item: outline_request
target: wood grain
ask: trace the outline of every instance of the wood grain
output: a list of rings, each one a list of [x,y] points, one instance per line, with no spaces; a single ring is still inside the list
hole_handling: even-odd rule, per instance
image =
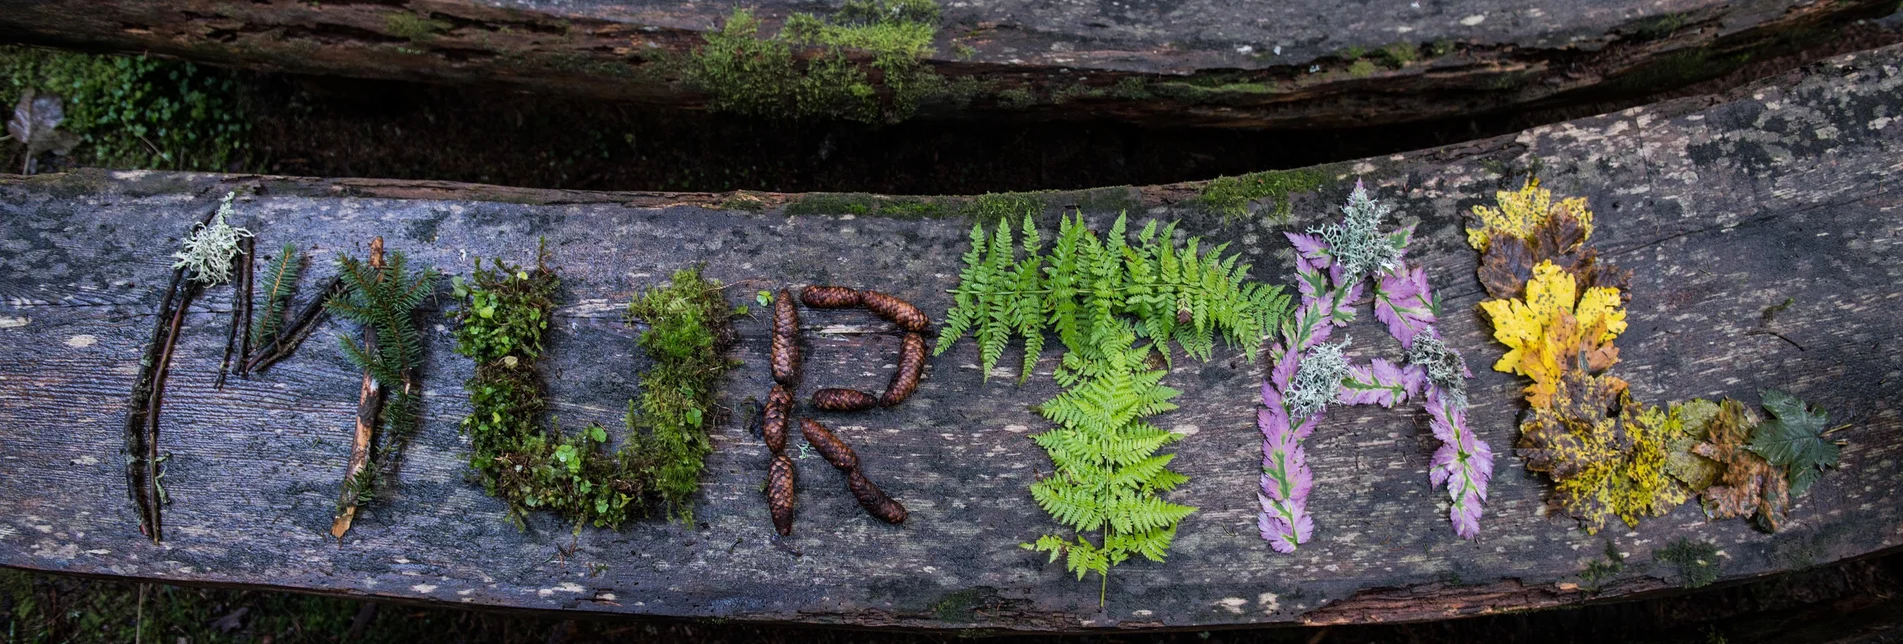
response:
[[[1417,620],[1602,600],[1666,590],[1682,580],[1653,553],[1680,538],[1716,544],[1722,580],[1741,579],[1890,550],[1903,543],[1903,493],[1897,488],[1903,393],[1903,189],[1903,50],[1892,48],[1839,58],[1735,95],[1681,100],[1459,146],[1344,164],[1334,185],[1296,199],[1296,222],[1222,221],[1182,200],[1196,185],[1144,187],[1142,218],[1183,219],[1183,231],[1230,243],[1265,281],[1287,282],[1293,255],[1279,233],[1330,219],[1358,175],[1421,231],[1410,254],[1446,301],[1440,330],[1478,366],[1500,355],[1477,315],[1476,257],[1461,241],[1462,214],[1536,165],[1547,186],[1592,200],[1598,245],[1611,262],[1636,271],[1619,374],[1648,402],[1728,395],[1754,402],[1758,388],[1780,387],[1823,407],[1844,429],[1843,465],[1798,500],[1783,531],[1766,535],[1737,520],[1708,522],[1692,504],[1638,526],[1588,535],[1542,502],[1549,485],[1503,453],[1478,541],[1456,540],[1425,470],[1435,444],[1419,410],[1337,409],[1309,441],[1318,537],[1292,556],[1274,554],[1253,527],[1260,436],[1252,422],[1261,369],[1230,349],[1204,364],[1178,359],[1165,383],[1185,392],[1158,424],[1186,435],[1173,466],[1192,477],[1170,500],[1202,508],[1184,522],[1168,563],[1133,562],[1115,569],[1103,611],[1096,588],[1016,546],[1054,528],[1025,490],[1050,464],[1028,437],[1046,426],[1029,407],[1055,394],[1050,353],[1025,387],[1003,372],[984,382],[969,341],[931,360],[919,389],[903,405],[844,415],[820,414],[911,516],[897,527],[867,516],[815,455],[800,458],[795,536],[777,545],[761,487],[769,452],[739,417],[717,428],[694,524],[638,523],[617,532],[572,527],[540,514],[522,531],[505,523],[505,506],[469,482],[458,425],[471,364],[449,350],[446,284],[428,313],[422,427],[388,496],[364,507],[341,544],[326,540],[333,494],[347,462],[359,376],[329,338],[357,331],[332,318],[298,354],[264,373],[214,389],[231,289],[210,289],[188,316],[167,391],[163,450],[169,451],[165,543],[143,542],[119,472],[124,406],[177,239],[195,218],[193,195],[248,181],[261,189],[237,209],[267,247],[293,241],[315,258],[305,283],[320,283],[359,241],[380,235],[414,262],[466,274],[477,256],[526,261],[542,238],[568,277],[547,366],[554,412],[564,427],[617,422],[649,362],[619,315],[624,302],[686,263],[703,262],[739,305],[756,290],[824,283],[884,290],[938,313],[948,306],[970,222],[716,210],[713,195],[567,193],[434,183],[129,172],[0,178],[0,490],[0,566],[181,582],[271,587],[489,606],[876,626],[1064,630]],[[806,396],[819,385],[878,391],[895,366],[866,356],[897,356],[901,330],[853,311],[805,310]],[[1521,381],[1485,370],[1471,384],[1473,429],[1502,451],[1513,442]],[[767,395],[769,326],[760,311],[738,322],[740,361],[722,393],[727,405]],[[1399,353],[1369,315],[1350,329],[1356,358]],[[1625,555],[1626,569],[1590,593],[1580,573],[1610,545]]]

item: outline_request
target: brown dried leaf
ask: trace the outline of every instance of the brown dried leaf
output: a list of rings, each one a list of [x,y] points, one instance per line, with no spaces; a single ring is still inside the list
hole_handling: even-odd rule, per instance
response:
[[[1775,531],[1788,504],[1788,483],[1783,473],[1748,447],[1751,428],[1759,422],[1755,415],[1739,401],[1726,399],[1707,428],[1708,440],[1693,447],[1691,453],[1716,461],[1722,471],[1717,483],[1705,489],[1701,494],[1707,513],[1716,518],[1755,516],[1768,529]]]

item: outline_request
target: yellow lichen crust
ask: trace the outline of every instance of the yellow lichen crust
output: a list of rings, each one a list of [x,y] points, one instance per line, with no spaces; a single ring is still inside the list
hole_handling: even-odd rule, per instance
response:
[[[1496,191],[1497,208],[1479,205],[1471,210],[1481,226],[1467,229],[1468,242],[1475,250],[1485,253],[1493,236],[1508,235],[1524,239],[1531,238],[1540,226],[1557,212],[1566,211],[1576,218],[1585,235],[1590,237],[1593,217],[1584,197],[1567,198],[1555,203],[1549,190],[1542,188],[1537,180],[1528,180],[1519,191]]]

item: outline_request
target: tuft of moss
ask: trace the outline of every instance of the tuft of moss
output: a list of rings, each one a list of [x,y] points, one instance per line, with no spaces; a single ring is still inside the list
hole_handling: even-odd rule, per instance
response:
[[[1147,79],[1137,76],[1120,78],[1108,91],[1111,97],[1127,100],[1142,100],[1154,97],[1147,87]]]
[[[1046,203],[1041,193],[1012,192],[1010,193],[989,193],[972,198],[959,212],[966,217],[980,222],[1023,217],[1028,213],[1044,213]]]
[[[1662,549],[1656,552],[1654,556],[1656,560],[1672,564],[1680,575],[1682,588],[1699,588],[1715,582],[1719,576],[1720,564],[1717,546],[1708,542],[1694,541],[1684,537],[1680,537]]]
[[[230,171],[245,155],[250,128],[236,73],[179,62],[142,57],[95,55],[0,45],[0,104],[9,110],[28,88],[62,97],[65,119],[60,128],[78,135],[81,143],[71,153],[79,163],[118,168]]]
[[[721,283],[703,277],[699,266],[675,271],[668,285],[648,289],[629,304],[628,315],[631,320],[643,320],[650,326],[638,342],[656,364],[641,379],[642,394],[638,404],[631,401],[628,421],[631,431],[638,429],[645,433],[640,442],[651,484],[670,517],[685,522],[692,522],[691,496],[697,492],[705,457],[712,449],[708,428],[715,423],[717,395],[721,379],[735,363],[724,356],[735,340],[729,319],[735,314],[724,298]]]
[[[1228,220],[1250,214],[1250,202],[1267,199],[1273,202],[1271,221],[1279,222],[1288,220],[1292,213],[1289,197],[1292,193],[1315,191],[1328,183],[1331,174],[1322,167],[1256,172],[1233,177],[1225,176],[1209,181],[1203,188],[1197,199],[1204,207]]]
[[[887,217],[912,219],[942,217],[954,214],[948,205],[949,199],[940,197],[894,197],[864,193],[810,193],[786,205],[784,214],[797,216],[812,215],[875,215]]]
[[[632,517],[648,515],[651,504],[663,505],[669,517],[691,519],[690,496],[696,491],[705,454],[711,450],[705,427],[713,422],[715,387],[729,365],[721,355],[732,341],[728,310],[716,284],[701,279],[696,268],[676,273],[671,286],[646,292],[630,306],[630,313],[650,323],[640,342],[657,364],[644,378],[642,399],[629,402],[629,434],[620,449],[607,451],[609,436],[599,424],[568,436],[553,421],[544,429],[545,389],[538,366],[561,282],[541,251],[533,268],[513,266],[498,260],[485,269],[479,259],[471,280],[454,279],[454,294],[463,302],[457,313],[456,352],[477,361],[475,375],[465,383],[473,412],[462,421],[462,431],[471,438],[470,465],[488,493],[508,502],[510,520],[520,526],[530,511],[549,510],[580,525],[616,528]]]
[[[1377,67],[1373,61],[1366,59],[1356,59],[1347,69],[1347,73],[1354,78],[1366,78],[1371,76],[1377,71]]]
[[[1390,44],[1375,52],[1376,57],[1382,59],[1382,64],[1391,68],[1398,69],[1418,59],[1419,49],[1414,45],[1403,41]]]
[[[778,33],[766,38],[759,33],[760,23],[748,9],[735,9],[719,31],[707,34],[688,67],[688,81],[711,95],[710,106],[716,110],[776,118],[830,117],[867,122],[893,122],[909,117],[921,104],[944,97],[950,91],[945,80],[922,61],[931,54],[938,27],[938,6],[930,0],[850,0],[826,19],[807,13],[792,13]],[[876,83],[868,70],[879,71]]]
[[[1037,103],[1035,95],[1025,88],[1015,87],[1000,91],[996,95],[998,105],[1005,109],[1017,110],[1029,108]]]
[[[420,43],[431,39],[441,33],[447,32],[452,28],[451,24],[411,13],[399,11],[388,14],[385,20],[385,29],[390,35],[405,38],[415,43]]]

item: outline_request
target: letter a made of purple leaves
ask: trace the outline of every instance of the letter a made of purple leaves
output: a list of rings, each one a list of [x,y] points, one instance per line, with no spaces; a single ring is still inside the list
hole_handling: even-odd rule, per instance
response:
[[[1492,471],[1493,450],[1467,427],[1465,379],[1471,377],[1458,352],[1446,345],[1435,328],[1436,311],[1423,269],[1408,267],[1403,258],[1413,227],[1382,233],[1377,228],[1391,208],[1373,200],[1359,181],[1343,210],[1345,220],[1302,233],[1287,233],[1297,252],[1296,263],[1301,302],[1294,316],[1284,324],[1270,355],[1272,369],[1261,390],[1264,407],[1258,411],[1258,424],[1265,437],[1259,522],[1260,534],[1276,551],[1288,553],[1311,538],[1315,525],[1305,505],[1314,483],[1302,443],[1319,424],[1329,403],[1394,405],[1421,398],[1430,416],[1430,428],[1442,444],[1433,457],[1429,478],[1434,486],[1446,486],[1451,503],[1450,519],[1458,536],[1474,539]],[[1349,341],[1327,344],[1332,329],[1352,322],[1359,299],[1371,284],[1375,315],[1408,352],[1404,365],[1376,357],[1365,365],[1349,365],[1343,353]]]

